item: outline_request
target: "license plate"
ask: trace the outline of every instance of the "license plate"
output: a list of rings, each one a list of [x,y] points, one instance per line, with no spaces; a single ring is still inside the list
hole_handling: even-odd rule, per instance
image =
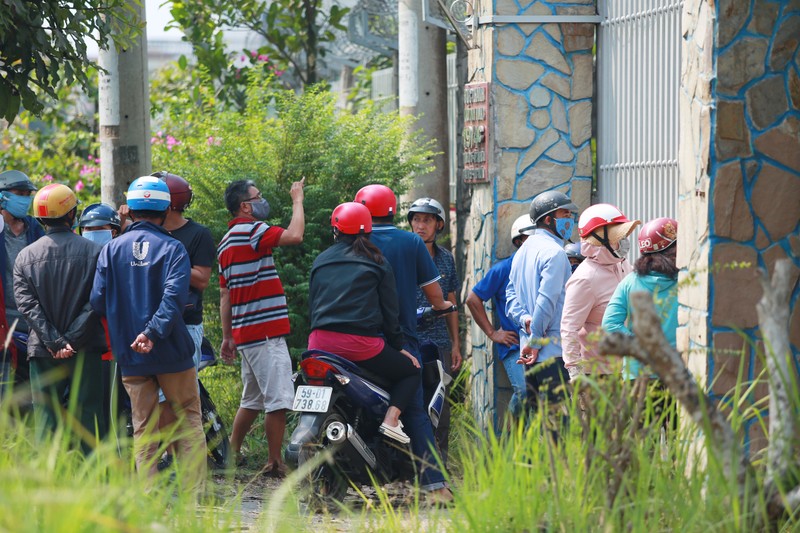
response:
[[[293,406],[293,411],[310,412],[327,412],[332,394],[332,387],[304,386],[298,386],[295,395]]]

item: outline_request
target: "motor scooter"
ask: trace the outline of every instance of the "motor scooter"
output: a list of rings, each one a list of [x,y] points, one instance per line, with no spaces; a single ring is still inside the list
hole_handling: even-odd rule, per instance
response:
[[[326,450],[332,453],[332,461],[322,461],[312,469],[305,480],[307,486],[302,497],[311,506],[328,506],[342,500],[350,484],[371,484],[373,479],[380,483],[414,479],[415,471],[411,448],[379,433],[378,429],[389,406],[388,381],[335,354],[319,350],[310,350],[303,354],[299,371],[293,377],[296,388],[293,410],[300,413],[297,425],[291,436],[285,454],[287,463],[297,469]],[[450,378],[445,372],[435,344],[421,346],[423,365],[423,395],[432,426],[436,428],[444,405],[446,380]],[[456,309],[437,312],[425,307],[418,310],[418,320],[432,316],[441,316]]]

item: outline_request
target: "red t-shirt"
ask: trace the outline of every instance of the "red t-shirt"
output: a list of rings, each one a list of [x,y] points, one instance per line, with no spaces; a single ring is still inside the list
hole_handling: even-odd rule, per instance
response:
[[[285,229],[245,218],[236,218],[229,223],[229,229],[217,248],[220,276],[220,288],[228,288],[232,313],[232,335],[238,347],[260,343],[269,338],[288,335],[290,331],[288,308],[283,288],[273,261],[272,248],[276,246]]]

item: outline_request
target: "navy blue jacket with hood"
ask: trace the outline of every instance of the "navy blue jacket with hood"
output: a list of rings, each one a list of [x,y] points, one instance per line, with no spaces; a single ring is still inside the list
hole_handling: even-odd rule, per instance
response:
[[[193,367],[194,343],[183,320],[183,311],[187,302],[191,269],[189,257],[184,246],[161,227],[147,221],[136,221],[120,236],[107,244],[100,253],[90,299],[90,303],[97,313],[107,317],[109,332],[113,353],[120,366],[123,376],[140,376],[181,372]],[[139,333],[144,333],[155,345],[149,354],[136,353],[130,346]]]

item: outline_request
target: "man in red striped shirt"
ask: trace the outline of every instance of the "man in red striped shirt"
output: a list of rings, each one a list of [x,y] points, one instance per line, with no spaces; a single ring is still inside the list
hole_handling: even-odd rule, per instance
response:
[[[233,363],[237,349],[241,355],[243,389],[241,403],[234,420],[230,442],[235,455],[239,457],[243,440],[261,411],[266,412],[265,429],[269,455],[264,472],[277,478],[286,474],[281,455],[281,447],[286,424],[286,411],[292,407],[293,393],[291,360],[285,340],[290,331],[287,303],[282,285],[275,268],[272,253],[273,247],[301,244],[304,236],[303,179],[292,184],[290,192],[294,208],[289,226],[285,229],[262,222],[269,217],[269,204],[251,180],[238,180],[231,183],[225,191],[226,207],[234,217],[217,249],[220,272],[220,308],[223,338],[220,353],[224,362]]]

